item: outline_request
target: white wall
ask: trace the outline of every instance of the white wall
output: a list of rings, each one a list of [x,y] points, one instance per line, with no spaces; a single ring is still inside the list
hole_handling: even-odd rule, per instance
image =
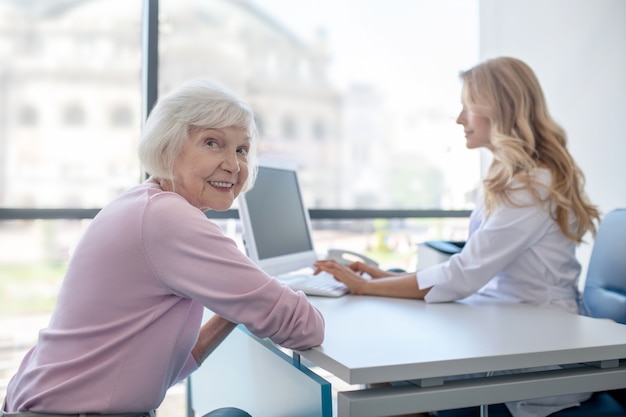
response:
[[[480,0],[480,60],[505,55],[521,58],[534,69],[543,87],[550,111],[556,120],[568,133],[570,151],[586,175],[588,196],[605,213],[613,208],[626,206],[626,0]],[[578,253],[585,266],[590,252],[590,245],[582,245]]]

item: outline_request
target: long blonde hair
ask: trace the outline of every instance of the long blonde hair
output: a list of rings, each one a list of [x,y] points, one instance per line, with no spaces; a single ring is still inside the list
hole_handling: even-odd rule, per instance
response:
[[[463,84],[463,104],[468,110],[490,119],[493,160],[484,179],[485,208],[488,216],[499,203],[517,204],[510,198],[516,189],[513,185],[514,180],[530,191],[536,202],[546,202],[564,235],[579,243],[587,232],[595,233],[600,214],[596,206],[591,204],[584,191],[585,177],[568,150],[565,131],[553,120],[548,111],[543,92],[536,76],[530,67],[518,59],[507,57],[501,57],[486,61],[460,74]],[[552,180],[547,197],[541,197],[533,175],[539,167],[547,168],[551,172]],[[576,219],[574,230],[570,226],[571,215]]]

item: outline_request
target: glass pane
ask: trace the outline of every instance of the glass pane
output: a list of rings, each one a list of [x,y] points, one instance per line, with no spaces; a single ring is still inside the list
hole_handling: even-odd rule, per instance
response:
[[[141,0],[99,0],[70,2],[63,0],[25,1],[0,0],[0,177],[0,207],[21,208],[95,208],[103,206],[123,190],[139,181],[141,173],[135,150],[141,127]],[[6,386],[24,354],[35,342],[39,329],[46,326],[72,250],[88,221],[73,220],[39,221],[0,221],[0,398],[4,397]]]
[[[0,0],[0,84],[2,89],[0,131],[0,206],[17,208],[100,207],[141,178],[135,150],[141,126],[141,0],[98,0],[86,2],[48,1],[20,1]]]
[[[52,221],[33,220],[29,221],[0,221],[0,398],[4,397],[9,379],[16,371],[23,356],[36,342],[39,329],[46,327],[57,297],[71,251],[88,222],[76,220],[66,220]]]
[[[260,149],[262,157],[295,160],[299,165],[307,204],[312,208],[423,208],[466,209],[473,206],[472,192],[480,181],[479,152],[466,150],[462,128],[454,123],[460,107],[459,71],[474,64],[478,56],[478,0],[278,0],[249,1],[209,0],[162,0],[160,12],[160,93],[165,93],[190,78],[209,77],[219,80],[253,105],[262,136]]]
[[[467,238],[469,222],[469,218],[451,218],[443,219],[421,218],[419,219],[385,219],[333,221],[329,220],[313,220],[312,224],[316,251],[324,258],[329,249],[342,249],[364,254],[378,262],[380,267],[384,269],[399,268],[408,271],[415,271],[418,267],[419,257],[418,244],[427,240],[463,240]]]
[[[47,326],[51,314],[73,249],[91,220],[31,220],[29,221],[0,221],[0,402],[4,398],[9,380],[15,373],[25,353],[36,343],[39,330]],[[185,415],[185,393],[183,383],[171,388],[165,401],[159,409],[158,415],[162,417],[181,417]],[[236,237],[237,221],[232,219],[214,221],[230,236],[241,242],[241,238]]]

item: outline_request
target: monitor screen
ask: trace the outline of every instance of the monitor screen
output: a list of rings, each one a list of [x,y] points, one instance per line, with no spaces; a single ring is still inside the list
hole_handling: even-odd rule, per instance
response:
[[[313,246],[308,211],[303,202],[296,167],[283,163],[264,161],[259,164],[258,174],[254,187],[239,198],[239,212],[243,227],[244,243],[249,257],[269,274],[277,275],[312,266],[316,256]]]

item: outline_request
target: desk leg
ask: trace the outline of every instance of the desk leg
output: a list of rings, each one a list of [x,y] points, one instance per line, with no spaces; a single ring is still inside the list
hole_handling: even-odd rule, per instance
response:
[[[488,405],[484,405],[484,404],[480,406],[480,416],[483,417],[488,417]]]

